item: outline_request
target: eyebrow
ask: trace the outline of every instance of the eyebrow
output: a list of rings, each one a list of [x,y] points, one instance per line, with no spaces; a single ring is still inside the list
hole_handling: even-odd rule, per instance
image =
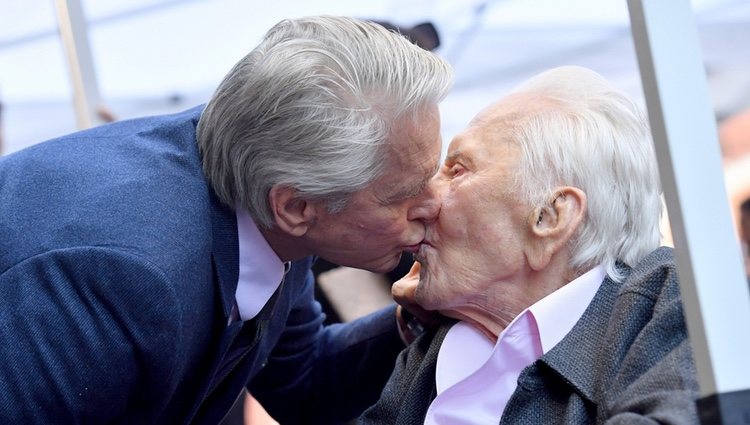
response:
[[[446,164],[450,163],[461,162],[470,167],[475,166],[474,161],[471,155],[467,155],[467,152],[463,149],[459,147],[452,152],[447,155],[445,161]]]
[[[451,163],[455,162],[460,159],[464,160],[468,160],[470,163],[470,159],[466,158],[463,151],[460,149],[458,149],[451,153],[446,156],[445,163]]]

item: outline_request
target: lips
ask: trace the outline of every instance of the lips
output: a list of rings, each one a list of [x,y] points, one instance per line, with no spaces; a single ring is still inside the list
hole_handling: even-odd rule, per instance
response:
[[[423,240],[418,244],[410,246],[404,250],[411,253],[416,258],[424,256],[425,249],[433,247],[431,246],[433,245],[426,240]]]
[[[420,249],[421,243],[417,244],[405,247],[404,248],[403,250],[410,253],[414,254],[418,252]]]
[[[419,249],[414,254],[413,252],[413,256],[415,260],[420,262],[421,263],[427,263],[426,258],[426,252],[430,247],[431,249],[432,245],[425,241],[419,245]]]

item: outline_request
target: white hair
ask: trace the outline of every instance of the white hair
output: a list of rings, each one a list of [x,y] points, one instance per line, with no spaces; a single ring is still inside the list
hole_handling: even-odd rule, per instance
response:
[[[220,199],[229,206],[245,208],[259,225],[271,227],[275,224],[268,200],[269,191],[275,185],[292,186],[304,199],[323,199],[332,213],[343,208],[353,192],[360,190],[381,175],[386,158],[388,141],[394,122],[403,116],[416,120],[424,108],[438,104],[447,94],[452,83],[452,69],[446,61],[375,23],[344,17],[318,16],[284,21],[274,26],[255,49],[236,64],[220,85],[207,105],[198,124],[197,137],[207,178]]]
[[[555,196],[555,187],[566,185],[577,187],[586,193],[588,205],[584,222],[571,243],[571,267],[579,271],[602,263],[611,278],[618,280],[622,278],[615,265],[619,262],[632,266],[659,245],[661,204],[657,163],[646,116],[642,108],[632,98],[616,89],[600,75],[586,68],[567,66],[541,73],[515,89],[513,93],[522,95],[531,105],[530,111],[522,112],[520,120],[511,126],[511,138],[519,143],[522,152],[516,184],[526,201],[533,206],[547,205]]]

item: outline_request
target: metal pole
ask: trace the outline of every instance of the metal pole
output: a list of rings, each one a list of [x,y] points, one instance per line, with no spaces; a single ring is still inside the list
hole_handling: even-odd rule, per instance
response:
[[[100,97],[88,37],[87,25],[80,0],[54,0],[58,16],[58,22],[60,34],[67,58],[73,90],[74,104],[78,128],[82,129],[101,124],[96,111],[100,106]]]
[[[697,31],[688,0],[628,0],[632,30],[673,236],[686,320],[694,354],[702,398],[698,402],[699,415],[703,424],[746,423],[750,415],[750,368],[746,362],[750,350],[750,297],[738,243],[734,233],[725,188],[715,117],[711,108]]]

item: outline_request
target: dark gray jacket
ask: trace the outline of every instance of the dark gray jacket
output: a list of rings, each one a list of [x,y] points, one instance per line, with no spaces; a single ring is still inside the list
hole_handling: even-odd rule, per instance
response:
[[[500,424],[635,424],[662,423],[682,425],[698,423],[695,401],[698,396],[698,387],[691,349],[688,339],[672,250],[668,248],[658,248],[632,269],[624,267],[627,277],[621,284],[606,278],[586,311],[570,332],[554,347],[521,373],[518,384],[502,415]],[[426,412],[435,395],[435,365],[440,345],[451,323],[421,337],[399,355],[395,369],[378,402],[362,415],[359,424],[423,424]]]

